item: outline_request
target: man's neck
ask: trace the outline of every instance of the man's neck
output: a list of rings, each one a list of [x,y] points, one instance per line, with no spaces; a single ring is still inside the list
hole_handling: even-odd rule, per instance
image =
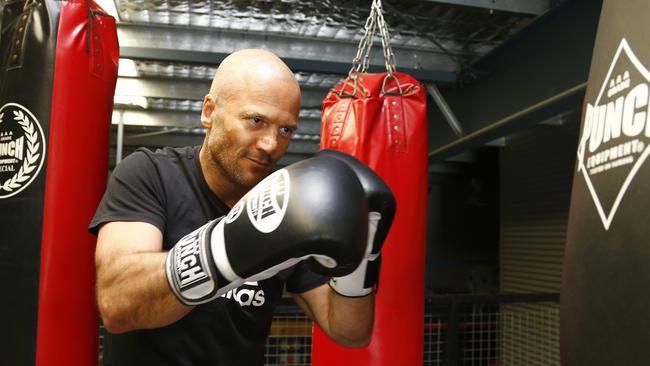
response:
[[[201,147],[199,155],[199,160],[202,173],[211,191],[230,208],[248,191],[246,189],[236,184],[235,184],[225,177],[221,167],[215,163],[209,153],[208,149],[205,145]]]

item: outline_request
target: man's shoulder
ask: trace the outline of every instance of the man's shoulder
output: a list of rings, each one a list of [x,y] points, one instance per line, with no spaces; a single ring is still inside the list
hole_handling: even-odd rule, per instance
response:
[[[140,157],[141,158],[145,157],[149,159],[163,161],[168,160],[170,161],[184,159],[193,159],[197,157],[201,146],[185,146],[183,147],[164,147],[153,150],[143,147],[136,149],[132,155],[136,158]]]
[[[141,147],[137,149],[132,153],[127,156],[118,164],[118,168],[123,168],[130,167],[134,169],[146,168],[148,166],[154,166],[159,169],[165,169],[180,164],[186,164],[194,159],[198,157],[200,146],[189,146],[187,147],[165,147],[153,150],[147,148]]]

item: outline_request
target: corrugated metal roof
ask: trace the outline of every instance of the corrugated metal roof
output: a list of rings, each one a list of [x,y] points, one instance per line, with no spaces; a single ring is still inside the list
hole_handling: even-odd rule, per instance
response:
[[[311,1],[305,0],[246,0],[224,1],[150,0],[115,0],[116,5],[121,21],[126,22],[181,26],[288,35],[306,38],[348,41],[358,41],[363,33],[363,27],[370,10],[371,1],[363,0],[348,1],[338,0]],[[527,25],[536,16],[528,14],[521,14],[417,0],[384,1],[385,18],[391,33],[391,43],[395,46],[437,50],[443,48],[466,63],[476,59],[507,39]]]

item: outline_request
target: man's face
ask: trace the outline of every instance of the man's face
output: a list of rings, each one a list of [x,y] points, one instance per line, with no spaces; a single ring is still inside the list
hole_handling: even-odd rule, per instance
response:
[[[211,125],[208,131],[208,147],[211,159],[218,174],[233,184],[249,189],[271,172],[273,166],[286,152],[292,135],[297,127],[300,98],[295,89],[283,84],[273,88],[247,88],[225,100],[216,100],[211,115]]]

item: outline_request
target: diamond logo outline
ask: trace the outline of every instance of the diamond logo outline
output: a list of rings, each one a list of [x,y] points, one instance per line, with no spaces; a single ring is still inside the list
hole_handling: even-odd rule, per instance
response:
[[[583,177],[586,183],[600,218],[606,231],[609,229],[623,197],[636,174],[643,164],[650,153],[650,144],[647,144],[639,157],[630,170],[617,194],[609,213],[606,214],[584,164],[583,156],[586,142],[582,137],[577,150],[578,172],[582,172]],[[634,53],[626,39],[623,37],[613,58],[608,71],[595,102],[594,105],[598,106],[602,96],[607,86],[614,68],[617,63],[622,52],[626,54],[639,73],[650,83],[650,73],[641,62]]]

